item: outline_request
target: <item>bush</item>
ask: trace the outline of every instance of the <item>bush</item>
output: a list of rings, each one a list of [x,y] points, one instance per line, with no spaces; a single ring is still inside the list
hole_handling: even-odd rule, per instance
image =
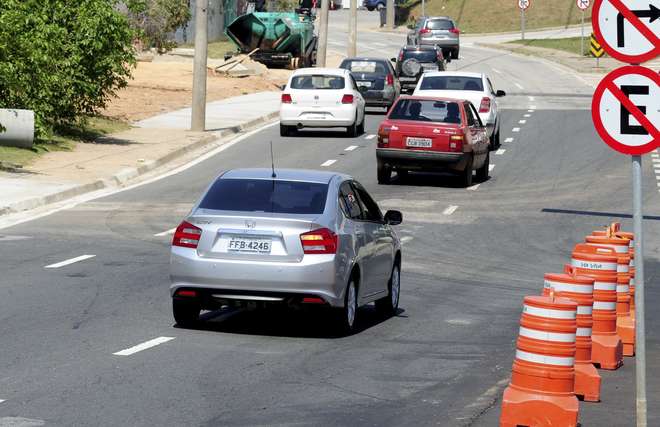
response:
[[[30,109],[35,111],[36,139],[43,141],[50,138],[54,127],[78,123],[85,115],[92,114],[105,107],[107,101],[118,88],[124,87],[135,62],[132,44],[134,33],[125,16],[117,11],[114,0],[0,0],[0,107]]]
[[[177,46],[171,39],[172,32],[186,24],[191,19],[189,0],[130,0],[126,2],[126,11],[133,27],[138,30],[139,36],[145,47],[149,48],[154,46],[160,54]]]

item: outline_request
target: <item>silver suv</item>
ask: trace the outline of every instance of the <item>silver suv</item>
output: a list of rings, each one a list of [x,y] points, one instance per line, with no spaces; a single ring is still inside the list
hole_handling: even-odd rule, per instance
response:
[[[252,306],[270,303],[325,306],[331,308],[337,328],[344,332],[350,332],[354,328],[358,307],[374,301],[378,310],[387,315],[395,314],[398,306],[400,289],[401,243],[391,226],[401,224],[402,216],[399,211],[389,211],[383,216],[377,204],[360,184],[349,176],[331,172],[276,169],[274,178],[271,169],[239,169],[226,172],[214,181],[175,232],[171,249],[170,276],[174,318],[182,327],[198,323],[201,310],[213,310],[225,306]]]
[[[423,17],[418,20],[414,28],[407,34],[407,43],[410,45],[432,45],[440,47],[443,51],[445,58],[459,59],[460,39],[460,32],[452,18],[436,16],[438,17]]]

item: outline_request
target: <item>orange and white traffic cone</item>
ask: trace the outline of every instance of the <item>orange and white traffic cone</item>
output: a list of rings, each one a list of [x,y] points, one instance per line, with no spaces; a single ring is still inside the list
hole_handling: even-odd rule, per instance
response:
[[[572,256],[571,263],[577,274],[589,276],[595,279],[593,295],[594,299],[592,315],[593,319],[592,338],[592,362],[603,369],[616,370],[623,364],[623,346],[620,336],[616,333],[617,271],[618,256],[613,248],[594,246],[583,244],[576,244]]]
[[[569,299],[539,296],[526,296],[524,300],[523,312],[521,316],[519,335],[510,384],[503,393],[500,427],[532,426],[539,427],[561,426],[572,427],[577,426],[578,414],[578,401],[574,393],[574,369],[577,304]]]
[[[601,378],[591,361],[592,342],[591,337],[593,321],[592,317],[593,295],[593,289],[594,279],[588,276],[578,276],[573,266],[565,266],[565,274],[545,274],[543,295],[548,296],[553,292],[556,297],[569,299],[577,303],[577,312],[576,321],[577,325],[576,338],[576,353],[574,366],[575,372],[575,394],[586,401],[595,402],[600,401],[600,392]]]

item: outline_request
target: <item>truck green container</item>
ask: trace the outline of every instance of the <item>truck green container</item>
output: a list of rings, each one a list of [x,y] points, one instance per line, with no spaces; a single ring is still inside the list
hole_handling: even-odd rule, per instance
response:
[[[252,55],[253,59],[268,66],[277,66],[308,67],[314,66],[316,62],[317,38],[314,34],[314,16],[306,11],[301,13],[293,12],[254,12],[245,14],[235,19],[227,28],[225,32],[242,53],[249,53],[256,49],[259,49]]]

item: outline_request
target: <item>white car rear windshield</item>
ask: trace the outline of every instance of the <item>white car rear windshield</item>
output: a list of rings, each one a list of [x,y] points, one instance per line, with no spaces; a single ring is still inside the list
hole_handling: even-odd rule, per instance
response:
[[[420,90],[466,90],[483,92],[483,85],[481,77],[450,76],[433,76],[431,77],[423,77],[420,87]]]
[[[345,89],[345,80],[343,76],[329,75],[300,75],[292,78],[290,87],[293,89],[299,89],[321,90],[328,89],[330,90]]]
[[[292,181],[253,179],[224,179],[220,178],[213,184],[200,203],[199,208],[206,209],[228,211],[285,213],[294,214],[321,214],[324,210],[328,188],[328,184]]]
[[[441,101],[410,99],[402,99],[397,102],[388,118],[396,120],[404,120],[419,121],[436,122],[454,124],[461,124],[460,113],[460,109],[458,103]]]

